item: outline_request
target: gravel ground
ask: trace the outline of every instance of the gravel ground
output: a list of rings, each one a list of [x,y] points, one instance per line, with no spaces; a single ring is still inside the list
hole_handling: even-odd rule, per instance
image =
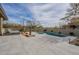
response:
[[[18,34],[14,35],[4,36],[0,36],[0,54],[3,55],[73,55],[71,54],[75,55],[79,54],[79,46],[76,46],[68,44],[68,38],[74,39],[73,38],[75,37],[60,37],[52,36],[44,34],[40,34],[34,33],[35,37],[26,37]]]

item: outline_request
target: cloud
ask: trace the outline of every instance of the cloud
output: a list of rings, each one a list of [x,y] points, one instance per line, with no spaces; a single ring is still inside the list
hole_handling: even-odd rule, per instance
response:
[[[28,3],[24,4],[24,3],[19,4],[13,3],[10,4],[6,3],[8,4],[3,4],[3,6],[10,20],[14,20],[15,22],[19,22],[19,20],[24,20],[18,17],[22,16],[26,18],[26,21],[28,17],[30,21],[31,19],[39,21],[42,25],[46,27],[46,26],[49,27],[53,27],[58,25],[60,21],[63,25],[63,21],[60,20],[60,18],[64,17],[64,13],[65,14],[67,9],[69,6],[69,4],[65,3]]]
[[[49,27],[58,25],[60,21],[59,19],[63,17],[66,11],[66,10],[69,6],[69,4],[66,4],[62,3],[64,4],[60,3],[56,3],[50,4],[52,3],[49,3],[45,4],[41,4],[43,5],[39,4],[33,4],[35,5],[31,4],[33,5],[30,4],[30,7],[29,7],[33,14],[36,20],[40,21],[44,26],[48,26]]]

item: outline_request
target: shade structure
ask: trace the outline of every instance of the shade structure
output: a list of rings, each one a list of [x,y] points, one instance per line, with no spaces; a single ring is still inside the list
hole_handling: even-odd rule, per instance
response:
[[[8,17],[7,17],[5,12],[1,4],[0,5],[0,35],[3,35],[4,34],[4,30],[5,30],[3,26],[3,22],[4,20],[8,20]]]

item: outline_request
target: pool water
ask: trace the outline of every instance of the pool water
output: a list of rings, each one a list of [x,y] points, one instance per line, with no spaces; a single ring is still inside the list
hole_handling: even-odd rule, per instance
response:
[[[56,36],[62,37],[66,37],[67,36],[61,33],[53,32],[45,32],[46,34]]]
[[[49,35],[55,36],[64,37],[68,36],[61,33],[55,32],[39,32],[39,34],[44,34],[45,33]]]

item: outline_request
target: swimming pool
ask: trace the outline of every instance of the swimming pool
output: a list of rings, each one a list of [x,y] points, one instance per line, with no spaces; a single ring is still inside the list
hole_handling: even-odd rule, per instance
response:
[[[61,37],[65,37],[67,36],[61,33],[53,32],[43,32],[49,35],[57,36]]]

